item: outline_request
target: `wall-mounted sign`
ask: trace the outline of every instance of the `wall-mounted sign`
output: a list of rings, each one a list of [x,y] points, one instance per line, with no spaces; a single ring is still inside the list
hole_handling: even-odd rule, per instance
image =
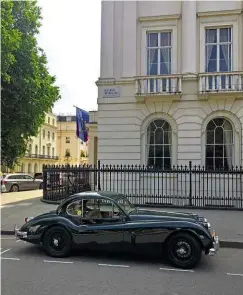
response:
[[[104,91],[103,97],[108,98],[113,98],[120,97],[120,89],[118,88],[105,88]]]

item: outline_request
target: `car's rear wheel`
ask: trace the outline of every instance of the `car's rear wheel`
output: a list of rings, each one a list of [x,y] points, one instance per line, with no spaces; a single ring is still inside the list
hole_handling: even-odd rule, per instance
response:
[[[12,192],[18,192],[19,190],[19,189],[18,185],[13,185],[10,190]]]
[[[60,226],[54,226],[47,230],[43,238],[43,246],[46,253],[50,256],[55,257],[59,257],[59,258],[68,256],[71,250],[72,242],[71,237],[67,230],[64,227]]]
[[[166,246],[167,250],[167,257],[170,263],[175,266],[180,268],[187,269],[193,268],[200,262],[202,253],[202,248],[200,243],[195,237],[190,234],[186,233],[180,233],[173,235],[169,240]]]

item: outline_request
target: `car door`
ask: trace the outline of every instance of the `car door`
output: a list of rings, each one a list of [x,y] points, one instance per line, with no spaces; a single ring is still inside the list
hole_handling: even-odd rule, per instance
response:
[[[93,250],[99,250],[109,252],[120,252],[124,250],[124,237],[125,221],[124,217],[120,212],[118,207],[112,201],[105,199],[91,199],[87,200],[82,200],[82,206],[80,203],[80,207],[82,212],[82,216],[80,216],[80,220],[79,233],[77,238],[76,236],[76,243],[83,247]],[[97,211],[92,217],[92,214],[86,214],[86,211],[92,212]],[[84,205],[85,201],[86,203],[85,207]]]
[[[125,225],[124,246],[125,244],[126,251],[143,254],[141,253],[152,255],[156,255],[162,252],[162,244],[164,240],[168,233],[168,231],[160,227],[159,223],[154,222],[138,221],[133,222],[127,222]]]
[[[32,190],[36,188],[36,186],[35,188],[36,184],[34,180],[34,178],[29,175],[25,174],[24,177],[24,182],[25,190]]]

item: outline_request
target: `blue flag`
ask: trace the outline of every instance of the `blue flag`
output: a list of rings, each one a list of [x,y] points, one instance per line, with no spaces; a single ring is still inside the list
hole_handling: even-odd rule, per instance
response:
[[[87,142],[88,138],[88,134],[86,126],[86,122],[87,124],[89,121],[89,113],[83,110],[76,107],[76,133],[77,137],[81,139],[83,142]]]

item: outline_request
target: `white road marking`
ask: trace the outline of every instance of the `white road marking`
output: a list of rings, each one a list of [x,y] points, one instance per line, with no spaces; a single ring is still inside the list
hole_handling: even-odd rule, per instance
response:
[[[239,276],[243,277],[243,274],[238,274],[240,273],[236,274],[238,273],[226,273],[227,275],[232,276]]]
[[[7,252],[11,250],[11,248],[10,248],[8,249],[7,249],[1,252],[0,255],[2,255],[2,254]]]
[[[1,236],[0,240],[15,240],[17,238],[4,238],[6,237],[2,238]]]
[[[54,261],[48,260],[44,260],[44,262],[53,263],[58,263],[69,264],[73,264],[73,262],[71,261]]]
[[[195,271],[191,270],[183,269],[179,269],[165,268],[160,268],[160,270],[169,271],[185,272],[189,272],[193,273]]]
[[[0,205],[0,209],[5,208],[9,208],[17,206],[15,205]]]
[[[102,266],[115,267],[129,268],[131,266],[125,265],[119,265],[105,264],[98,264],[98,266]]]
[[[19,261],[21,259],[17,258],[13,258],[1,257],[1,259],[6,260],[14,260]]]
[[[21,203],[17,205],[19,206],[28,206],[32,205],[32,203],[24,202],[26,203]]]
[[[16,240],[16,243],[20,242],[22,240]]]

